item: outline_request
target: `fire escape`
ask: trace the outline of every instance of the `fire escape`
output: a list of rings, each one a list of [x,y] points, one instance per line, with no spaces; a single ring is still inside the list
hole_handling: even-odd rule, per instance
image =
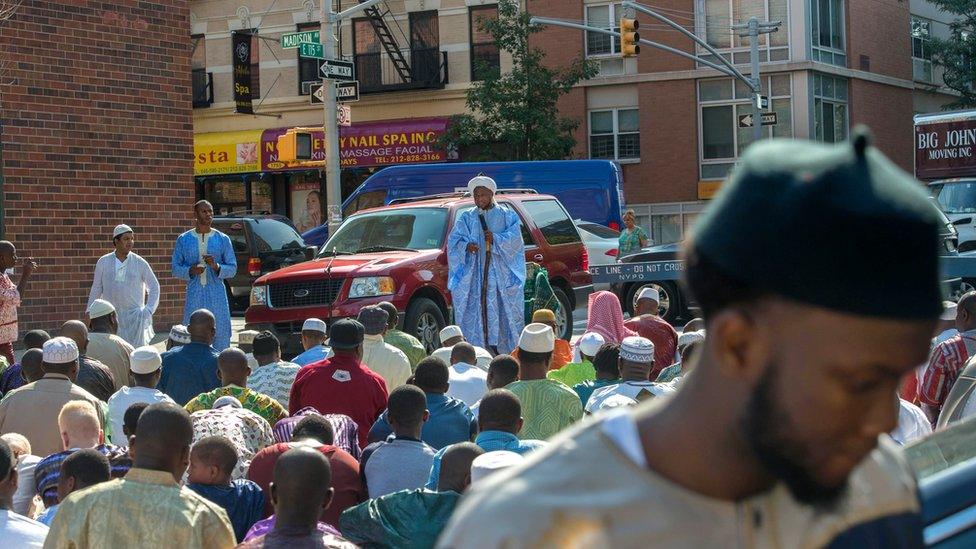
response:
[[[363,12],[379,43],[383,52],[355,52],[354,59],[362,93],[424,89],[441,89],[447,82],[447,52],[439,52],[439,45],[435,43],[432,48],[424,44],[419,44],[407,37],[394,17],[386,1],[365,9]],[[398,36],[408,45],[407,49],[401,46]]]

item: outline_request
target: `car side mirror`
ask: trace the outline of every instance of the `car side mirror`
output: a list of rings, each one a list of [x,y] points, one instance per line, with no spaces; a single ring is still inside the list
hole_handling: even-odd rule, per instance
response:
[[[318,250],[317,246],[305,246],[305,257],[306,261],[311,261],[315,256]]]

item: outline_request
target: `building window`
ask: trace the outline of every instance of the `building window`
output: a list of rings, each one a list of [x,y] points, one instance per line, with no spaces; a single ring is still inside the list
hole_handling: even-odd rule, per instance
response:
[[[788,0],[697,0],[698,13],[705,16],[698,18],[697,31],[714,48],[732,50],[724,56],[736,64],[745,64],[750,62],[749,51],[749,38],[740,38],[737,33],[730,28],[733,24],[746,23],[753,15],[761,21],[782,21],[779,31],[759,36],[760,62],[789,60],[789,23]],[[699,54],[707,60],[716,62],[715,56],[699,47]]]
[[[844,9],[843,0],[811,0],[812,48],[812,56],[813,60],[846,67],[846,51],[844,35]]]
[[[632,160],[640,158],[640,141],[638,108],[618,109],[590,111],[589,115],[590,123],[590,158],[599,159]]]
[[[910,26],[912,47],[913,75],[914,80],[926,82],[932,82],[933,78],[932,72],[931,45],[930,39],[931,35],[931,21],[920,17],[912,16]]]
[[[815,136],[817,140],[830,143],[843,141],[847,138],[848,130],[848,109],[847,102],[848,98],[847,79],[818,73],[814,73],[814,116]]]
[[[434,82],[438,80],[441,72],[441,55],[439,43],[439,20],[437,10],[409,13],[410,49],[411,77],[414,82]]]
[[[656,245],[673,243],[682,241],[687,235],[689,230],[709,202],[703,201],[651,204],[627,204],[626,208],[635,210],[635,223],[648,231],[651,244]]]
[[[383,82],[383,75],[381,53],[381,44],[368,18],[354,18],[352,22],[352,32],[353,56],[355,68],[355,74],[360,83],[361,90],[368,90],[380,88]]]
[[[499,49],[493,38],[481,28],[481,20],[497,19],[498,15],[497,5],[483,5],[481,6],[470,6],[469,11],[469,16],[471,67],[471,81],[477,81],[497,77],[500,73],[500,64]]]
[[[193,106],[195,108],[207,107],[213,103],[213,83],[212,72],[207,72],[206,67],[206,37],[202,34],[191,35],[191,55]]]
[[[753,115],[752,90],[741,81],[729,78],[702,80],[698,81],[698,99],[700,110],[700,133],[701,137],[700,166],[702,179],[721,179],[725,177],[745,148],[753,141],[754,131],[752,127],[740,127],[739,118]],[[775,74],[762,79],[763,94],[769,96],[770,108],[766,112],[776,112],[777,124],[763,127],[763,137],[793,137],[790,74]]]
[[[321,83],[320,67],[323,61],[312,58],[307,58],[300,56],[296,49],[296,56],[298,56],[298,91],[300,95],[309,95],[313,84]],[[297,25],[297,31],[308,31],[320,29],[320,23],[304,23]]]
[[[596,27],[619,32],[619,20],[622,14],[619,4],[609,4],[605,5],[586,6],[586,25]],[[586,56],[620,55],[621,47],[620,39],[603,33],[586,32]]]

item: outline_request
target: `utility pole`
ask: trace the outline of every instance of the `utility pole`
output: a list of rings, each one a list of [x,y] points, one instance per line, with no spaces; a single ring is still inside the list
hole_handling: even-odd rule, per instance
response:
[[[734,25],[730,28],[740,31],[737,35],[741,38],[749,37],[750,41],[750,54],[752,90],[754,95],[753,100],[753,124],[754,142],[762,139],[763,132],[762,119],[762,89],[759,71],[759,59],[758,38],[760,34],[767,34],[777,31],[781,22],[777,21],[760,23],[756,17],[752,17],[745,23]]]
[[[342,204],[340,170],[339,135],[337,113],[338,104],[335,80],[323,76],[324,100],[323,99],[324,114],[325,160],[327,184],[326,203],[326,211],[329,227],[329,236],[333,235],[342,221]],[[325,59],[334,60],[336,55],[336,40],[335,25],[357,13],[384,0],[370,0],[358,4],[336,14],[332,8],[332,0],[321,0],[321,42]]]

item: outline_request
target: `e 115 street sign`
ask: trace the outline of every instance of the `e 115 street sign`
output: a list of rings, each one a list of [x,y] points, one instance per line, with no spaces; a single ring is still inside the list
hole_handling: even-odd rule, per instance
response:
[[[298,48],[300,44],[307,43],[320,43],[320,31],[314,30],[316,31],[306,31],[291,33],[286,33],[281,36],[280,40],[281,48],[290,49]]]
[[[349,61],[333,59],[325,59],[322,64],[320,70],[322,76],[327,79],[344,80],[355,80],[354,67],[353,63]]]
[[[738,128],[746,128],[753,127],[754,123],[754,115],[750,114],[738,115]],[[762,126],[777,125],[777,112],[762,112],[762,118],[761,122]]]
[[[318,43],[310,43],[304,42],[299,44],[299,54],[301,57],[310,58],[323,59],[325,58],[323,45]]]

